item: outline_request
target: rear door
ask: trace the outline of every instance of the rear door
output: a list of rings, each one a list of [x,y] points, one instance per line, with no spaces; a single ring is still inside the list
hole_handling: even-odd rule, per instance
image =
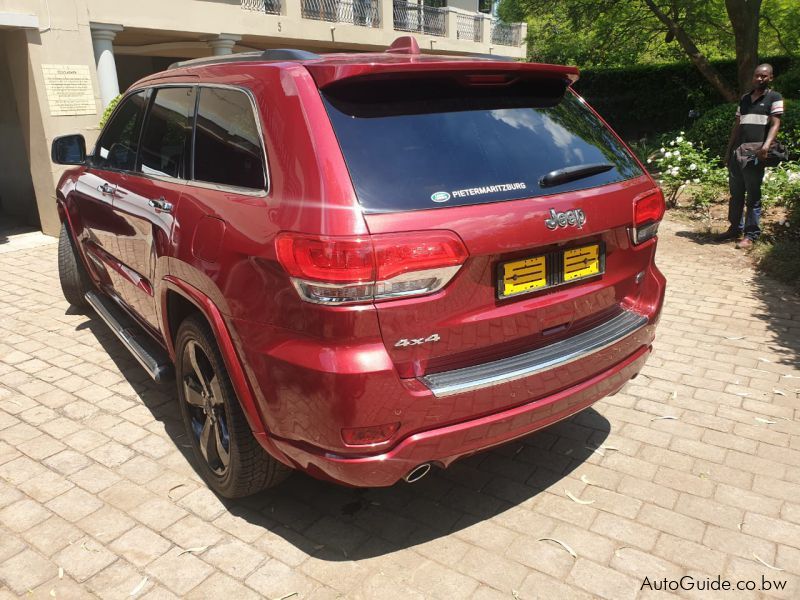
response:
[[[628,238],[634,198],[653,189],[653,183],[616,137],[561,80],[506,76],[472,79],[462,75],[399,80],[391,77],[345,81],[323,89],[323,96],[371,233],[435,230],[453,230],[464,242],[471,256],[446,288],[430,296],[376,302],[384,342],[401,377],[412,377],[474,365],[524,352],[583,331],[620,313],[638,293],[634,277],[647,266],[652,254],[634,252]],[[525,398],[504,397],[476,399],[469,414],[497,409]],[[573,383],[563,379],[541,383],[541,393]],[[577,367],[569,379],[579,380],[594,374]]]

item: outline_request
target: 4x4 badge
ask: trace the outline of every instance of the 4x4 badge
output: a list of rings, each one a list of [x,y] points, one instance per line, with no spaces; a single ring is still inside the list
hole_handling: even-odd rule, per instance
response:
[[[394,346],[396,348],[401,348],[411,346],[420,345],[431,342],[437,342],[441,339],[439,335],[435,333],[425,338],[404,338],[397,341]]]
[[[551,208],[550,211],[550,218],[545,220],[545,224],[548,229],[554,230],[560,227],[564,227],[573,226],[581,229],[586,221],[585,213],[580,209],[573,209],[562,212],[556,212],[556,210]]]

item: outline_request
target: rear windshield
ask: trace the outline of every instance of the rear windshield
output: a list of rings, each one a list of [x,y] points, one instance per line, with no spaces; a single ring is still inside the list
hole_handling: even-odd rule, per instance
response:
[[[557,80],[522,80],[501,85],[479,85],[460,79],[394,79],[336,84],[321,91],[360,203],[367,212],[394,212],[478,204],[541,196],[594,187],[639,176],[641,170],[615,137],[571,91],[565,92],[565,84]],[[598,164],[606,165],[603,172],[558,184],[542,185],[541,178],[554,170]]]

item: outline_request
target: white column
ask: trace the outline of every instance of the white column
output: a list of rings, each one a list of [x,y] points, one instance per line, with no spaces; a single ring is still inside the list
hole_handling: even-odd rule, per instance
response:
[[[113,49],[113,42],[118,32],[123,30],[122,25],[97,23],[90,24],[99,87],[103,110],[120,93],[116,66]]]
[[[492,20],[488,15],[484,15],[481,25],[481,40],[483,44],[491,46],[489,52],[491,54],[492,47],[491,32],[491,28]]]
[[[445,17],[446,33],[446,37],[453,39],[458,39],[458,13],[451,9],[447,9]]]
[[[392,41],[396,36],[403,35],[394,31],[394,19],[393,12],[394,0],[378,0],[378,10],[381,27],[385,33],[390,34]]]
[[[241,40],[241,36],[226,34],[221,34],[205,41],[212,49],[212,54],[215,56],[229,55],[233,53],[234,46]]]

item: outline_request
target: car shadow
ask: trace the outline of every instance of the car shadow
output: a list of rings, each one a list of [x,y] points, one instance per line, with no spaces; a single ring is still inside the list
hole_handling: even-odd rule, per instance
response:
[[[725,242],[719,242],[714,239],[715,234],[688,230],[682,230],[675,232],[676,237],[686,238],[700,245],[721,245]]]
[[[83,315],[87,318],[75,328],[79,331],[88,329],[134,391],[141,402],[150,412],[157,421],[161,422],[167,434],[187,461],[193,464],[192,450],[186,435],[177,400],[177,394],[174,382],[159,384],[153,380],[124,346],[105,322],[88,307],[84,310],[71,307],[66,312],[70,315]]]
[[[764,322],[767,328],[773,335],[777,343],[771,346],[773,351],[782,356],[780,363],[797,368],[800,367],[800,299],[796,291],[766,274],[755,269],[753,277],[754,297],[764,303],[764,309],[755,308],[752,312],[755,318]],[[711,234],[688,230],[675,231],[676,236],[688,239],[700,245],[729,245],[733,242],[717,242]]]
[[[428,476],[413,484],[402,482],[386,488],[349,488],[317,480],[297,472],[280,486],[245,499],[224,502],[230,513],[280,536],[303,552],[323,561],[362,560],[377,557],[438,539],[492,519],[499,525],[515,528],[526,522],[526,517],[535,520],[533,513],[519,514],[518,510],[532,505],[543,490],[551,488],[584,463],[609,435],[609,422],[590,407],[576,416],[538,432],[496,448],[459,460],[446,469],[434,469]]]
[[[763,322],[776,341],[770,345],[771,352],[780,356],[779,363],[800,370],[800,295],[790,287],[758,271],[753,276],[754,297],[764,303],[765,310],[753,310],[754,317]],[[788,386],[792,389],[800,387],[800,380],[780,378],[780,387]]]
[[[610,423],[591,407],[567,420],[525,437],[457,461],[447,469],[433,469],[429,475],[414,484],[399,483],[387,488],[350,488],[316,479],[299,472],[294,473],[281,485],[244,499],[222,501],[230,513],[281,538],[302,552],[324,561],[362,560],[388,554],[442,537],[494,518],[501,523],[507,518],[512,529],[521,517],[515,510],[533,503],[542,491],[552,487],[584,463],[609,435]],[[77,329],[89,329],[155,419],[161,422],[170,439],[199,476],[181,418],[174,385],[161,385],[154,383],[100,318],[87,309],[87,318]]]

